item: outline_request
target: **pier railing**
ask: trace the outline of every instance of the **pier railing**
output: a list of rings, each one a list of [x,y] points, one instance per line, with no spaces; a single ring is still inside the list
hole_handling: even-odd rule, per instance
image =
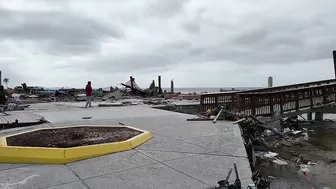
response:
[[[329,79],[327,80],[323,80],[311,82],[302,83],[289,85],[280,86],[267,88],[253,89],[254,90],[241,91],[237,93],[255,92],[272,92],[288,90],[294,89],[305,88],[313,87],[318,86],[331,84],[335,84],[336,83],[336,79]]]
[[[327,104],[331,102],[335,102],[336,88],[336,84],[327,84],[329,85],[324,85],[306,88],[295,89],[283,91],[274,92],[252,93],[245,93],[237,94],[238,101],[237,102],[238,106],[238,110],[242,113],[246,115],[266,115],[273,116],[277,112],[280,114],[286,113],[284,112],[298,111],[305,108],[311,108],[317,105]]]
[[[220,105],[228,105],[231,107],[236,108],[242,113],[246,115],[274,115],[275,112],[282,114],[286,112],[297,111],[304,108],[308,108],[320,104],[325,104],[336,101],[336,80],[326,80],[322,81],[299,84],[297,88],[292,85],[273,88],[270,92],[270,88],[261,90],[253,90],[241,92],[222,93],[202,94],[200,104],[201,111],[205,111],[210,108],[214,108]]]
[[[202,94],[200,98],[200,105],[201,111],[205,112],[206,110],[215,108],[219,106],[220,105],[228,105],[228,106],[237,108],[237,99],[236,92],[221,92],[223,93],[218,93]]]

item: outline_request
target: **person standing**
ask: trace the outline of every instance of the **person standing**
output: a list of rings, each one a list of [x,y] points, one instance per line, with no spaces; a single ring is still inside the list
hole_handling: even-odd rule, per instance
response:
[[[88,81],[88,82],[85,89],[86,97],[86,103],[85,107],[86,109],[89,104],[89,107],[93,107],[91,106],[92,96],[92,92],[91,81]]]

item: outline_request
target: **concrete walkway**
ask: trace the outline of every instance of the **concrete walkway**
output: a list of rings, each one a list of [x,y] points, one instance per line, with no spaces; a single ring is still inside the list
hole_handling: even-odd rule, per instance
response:
[[[134,106],[130,107],[98,108],[85,109],[74,107],[63,108],[62,110],[38,110],[34,111],[53,123],[25,128],[2,131],[1,135],[34,128],[85,124],[86,125],[117,125],[119,122],[152,132],[154,138],[133,150],[108,155],[63,165],[34,165],[0,164],[0,189],[114,189],[187,189],[206,188],[212,186],[216,186],[218,181],[224,179],[229,169],[236,163],[244,187],[251,183],[251,171],[238,126],[228,122],[219,122],[215,125],[211,122],[187,122],[186,119],[194,116],[154,109],[144,106]],[[92,120],[81,120],[85,116],[91,116]],[[231,180],[235,178],[232,173]]]

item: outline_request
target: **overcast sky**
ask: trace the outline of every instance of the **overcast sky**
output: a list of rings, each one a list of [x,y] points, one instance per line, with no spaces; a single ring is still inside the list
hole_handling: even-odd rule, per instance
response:
[[[332,54],[332,50],[336,48],[336,0],[207,0],[72,0],[40,0],[0,0],[0,67],[4,77],[10,78],[10,87],[25,82],[29,85],[38,85],[52,87],[84,87],[89,79],[95,87],[116,85],[121,82],[127,82],[132,74],[140,87],[147,88],[153,79],[157,80],[157,76],[161,74],[163,87],[168,87],[172,78],[176,87],[256,87],[266,86],[268,76],[273,76],[275,85],[287,84],[333,78],[334,76]]]

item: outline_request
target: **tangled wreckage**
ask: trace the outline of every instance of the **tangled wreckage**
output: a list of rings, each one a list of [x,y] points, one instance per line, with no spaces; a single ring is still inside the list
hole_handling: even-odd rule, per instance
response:
[[[203,112],[194,119],[188,119],[188,121],[212,121],[215,123],[219,120],[235,121],[233,123],[238,125],[240,128],[253,175],[252,179],[258,189],[270,188],[270,183],[265,175],[261,175],[256,166],[260,161],[269,162],[279,166],[285,166],[290,162],[296,164],[300,172],[306,177],[309,171],[308,166],[312,166],[317,164],[305,159],[298,153],[294,153],[292,150],[308,143],[308,134],[307,129],[302,128],[300,125],[306,123],[306,121],[299,120],[297,116],[287,118],[282,120],[282,125],[280,128],[276,128],[260,118],[253,116],[245,116],[236,110],[232,109],[228,106],[219,106],[213,109],[209,109],[205,112]],[[283,152],[290,152],[290,156],[286,153]],[[268,177],[272,179],[272,176]]]

